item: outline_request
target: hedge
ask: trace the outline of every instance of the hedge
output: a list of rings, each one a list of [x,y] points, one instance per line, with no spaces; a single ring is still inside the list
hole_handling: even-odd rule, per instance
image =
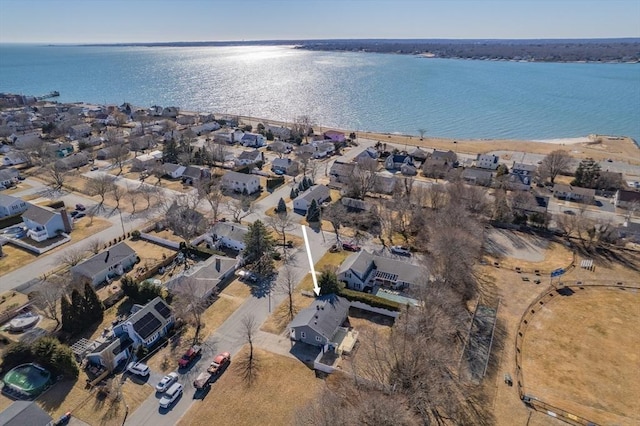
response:
[[[285,181],[284,177],[280,176],[281,177],[272,178],[268,178],[267,180],[267,184],[266,186],[268,191],[270,191],[276,188],[281,185],[283,185]]]
[[[338,295],[347,299],[350,301],[358,301],[369,305],[373,307],[386,309],[394,311],[400,311],[400,303],[389,300],[367,293],[352,290],[343,288],[339,291]]]

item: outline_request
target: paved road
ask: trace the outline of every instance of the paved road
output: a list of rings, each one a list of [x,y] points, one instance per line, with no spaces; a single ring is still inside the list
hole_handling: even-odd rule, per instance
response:
[[[133,413],[128,417],[126,424],[131,426],[138,425],[166,426],[176,424],[192,405],[195,391],[192,384],[193,379],[204,370],[215,354],[224,351],[230,352],[233,358],[245,343],[245,338],[243,332],[243,319],[247,316],[253,316],[259,328],[269,315],[269,296],[258,297],[250,296],[203,344],[203,354],[201,359],[187,372],[181,375],[180,383],[184,384],[184,394],[169,411],[160,409],[158,402],[160,395],[152,395]],[[310,232],[309,237],[314,264],[322,257],[331,243],[328,237],[324,242],[321,233]],[[295,258],[295,269],[301,278],[309,271],[308,261],[303,247],[297,250]],[[285,353],[283,347],[269,338],[258,333],[257,345],[266,347],[271,350],[276,349],[277,353]],[[281,293],[274,292],[271,296],[271,305],[272,309],[285,299],[286,295]],[[214,403],[214,395],[208,395],[205,400],[209,403]],[[216,386],[214,382],[210,393],[214,393]],[[155,386],[156,382],[149,381],[148,385]],[[232,374],[230,371],[224,374]]]

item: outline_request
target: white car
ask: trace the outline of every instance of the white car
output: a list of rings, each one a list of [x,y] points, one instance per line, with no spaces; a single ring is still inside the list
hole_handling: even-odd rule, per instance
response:
[[[173,383],[177,382],[177,381],[179,377],[177,373],[176,372],[172,372],[167,375],[163,377],[163,378],[156,386],[156,391],[159,392],[165,392]]]
[[[149,367],[145,364],[138,362],[130,362],[127,367],[127,371],[133,374],[145,377],[149,375],[150,371]]]
[[[406,256],[410,256],[412,254],[411,253],[408,247],[400,246],[392,246],[391,248],[391,252],[395,254]]]
[[[178,397],[182,394],[183,388],[182,384],[178,383],[173,383],[166,392],[161,398],[159,402],[160,407],[167,408],[173,404]]]

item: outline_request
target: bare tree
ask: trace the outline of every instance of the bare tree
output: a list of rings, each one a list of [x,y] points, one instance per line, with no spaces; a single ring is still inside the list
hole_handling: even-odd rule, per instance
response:
[[[434,210],[438,210],[446,205],[448,198],[446,189],[444,185],[438,184],[434,184],[424,187],[424,195],[427,201],[428,206]]]
[[[203,233],[207,227],[207,222],[202,214],[197,210],[200,200],[197,193],[191,193],[189,194],[184,194],[168,202],[163,206],[164,220],[168,228],[183,239],[187,246],[191,239]]]
[[[220,179],[212,179],[209,181],[202,181],[197,188],[199,194],[202,199],[206,200],[210,207],[212,212],[212,219],[215,224],[218,220],[221,205],[224,199],[224,196],[222,191]]]
[[[301,279],[300,274],[290,265],[286,264],[279,274],[275,285],[276,291],[286,295],[287,308],[286,311],[286,319],[287,323],[293,319],[297,312],[293,297],[297,285]]]
[[[114,166],[119,168],[117,176],[121,174],[123,170],[124,162],[128,159],[129,155],[129,150],[127,146],[123,143],[118,143],[109,147],[111,157],[111,161]]]
[[[322,218],[330,222],[334,230],[336,237],[336,243],[339,244],[340,242],[340,234],[339,232],[342,225],[348,223],[349,214],[344,206],[341,202],[337,202],[328,206],[324,211]]]
[[[565,150],[556,150],[544,157],[538,168],[538,172],[543,179],[550,179],[551,184],[554,184],[555,178],[560,174],[567,173],[572,159],[570,155]]]
[[[81,249],[74,247],[69,247],[58,255],[58,261],[63,264],[69,267],[73,267],[82,261],[85,255],[85,251]]]
[[[115,184],[112,176],[105,173],[95,178],[90,179],[88,183],[88,189],[92,195],[96,195],[100,197],[100,202],[95,208],[99,211],[103,208],[105,200],[106,194],[110,192]]]
[[[41,285],[35,293],[33,301],[36,306],[46,318],[56,321],[56,330],[61,324],[61,320],[59,310],[59,303],[60,299],[64,293],[64,283],[56,276],[51,276]]]
[[[158,193],[158,189],[154,186],[153,186],[142,184],[139,190],[142,197],[146,202],[146,206],[145,209],[149,209],[154,198]]]
[[[132,207],[132,215],[135,215],[136,211],[136,207],[140,198],[141,194],[140,192],[141,186],[134,187],[129,183],[127,181],[126,197]]]
[[[126,192],[126,190],[122,187],[116,184],[114,184],[110,189],[110,193],[116,203],[115,207],[114,207],[112,213],[116,210],[122,211],[120,209],[120,203],[124,196]]]
[[[287,261],[287,251],[286,238],[287,232],[291,231],[295,229],[296,225],[291,216],[285,212],[283,212],[267,219],[267,223],[282,239],[282,245],[284,253],[284,258],[285,264]]]
[[[306,176],[312,157],[311,153],[307,151],[297,152],[296,156],[300,164],[303,174],[303,176]]]
[[[176,298],[175,306],[178,316],[185,320],[190,322],[195,328],[195,332],[193,340],[194,344],[199,342],[200,332],[203,326],[203,315],[207,306],[207,301],[202,296],[202,290],[196,278],[183,276],[178,279],[178,284],[173,288]]]
[[[88,251],[94,254],[98,254],[102,249],[103,245],[104,247],[104,242],[98,238],[97,237],[90,240],[88,246]]]
[[[251,386],[255,382],[257,370],[257,360],[254,353],[254,347],[253,345],[258,324],[254,316],[252,315],[246,315],[242,321],[242,330],[245,340],[249,345],[249,352],[246,357],[246,358],[240,361],[244,379],[247,386]]]
[[[302,137],[306,140],[309,135],[312,131],[313,121],[308,115],[302,115],[295,118],[291,131],[292,135]]]
[[[253,207],[249,198],[244,196],[240,196],[240,198],[233,198],[227,201],[226,205],[227,209],[231,214],[234,222],[238,223],[253,212]]]
[[[54,162],[45,167],[45,174],[50,177],[53,181],[49,185],[53,191],[59,191],[63,188],[68,172],[68,168],[58,162]]]
[[[358,161],[351,174],[347,177],[346,187],[348,195],[354,198],[360,199],[364,199],[367,193],[373,190],[376,184],[376,174],[378,167],[377,160],[366,158]]]

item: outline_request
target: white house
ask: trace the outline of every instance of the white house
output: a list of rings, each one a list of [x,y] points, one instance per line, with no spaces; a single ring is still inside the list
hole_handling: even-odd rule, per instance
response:
[[[619,208],[623,208],[631,210],[640,210],[640,192],[636,191],[626,190],[618,190],[615,195],[614,200],[614,205]]]
[[[134,265],[138,258],[136,252],[132,249],[124,242],[120,242],[106,250],[72,267],[71,270],[74,278],[88,279],[94,287],[112,278],[123,275],[122,274]]]
[[[43,207],[34,205],[30,205],[26,211],[22,215],[23,220],[28,229],[27,235],[32,239],[39,242],[58,236],[61,233],[69,233],[72,229],[72,222],[67,212],[64,208],[56,210],[47,207]]]
[[[257,148],[262,147],[266,145],[266,140],[264,136],[260,134],[247,132],[241,137],[240,142],[244,147],[252,147]]]
[[[252,175],[231,171],[227,171],[222,178],[222,185],[223,189],[243,193],[252,194],[260,190],[260,180],[256,175]]]
[[[315,199],[318,206],[322,204],[326,200],[330,199],[330,191],[328,187],[324,185],[315,185],[302,193],[297,197],[293,200],[293,209],[302,212],[306,212],[314,199]]]
[[[126,335],[133,341],[133,347],[143,346],[148,348],[154,344],[157,340],[166,335],[169,330],[174,323],[174,317],[170,308],[162,298],[157,297],[143,306],[136,305],[131,309],[136,311],[130,315],[125,321],[115,326],[113,330],[114,335],[118,337]]]
[[[393,290],[401,290],[409,288],[418,283],[425,273],[421,268],[417,266],[404,261],[394,259],[375,255],[365,250],[362,250],[347,257],[338,270],[337,275],[338,279],[345,282],[348,288],[359,291],[372,290],[376,288],[385,288]]]
[[[19,152],[9,152],[4,155],[3,160],[3,165],[6,166],[18,165],[27,163],[28,161],[26,154]]]
[[[132,168],[136,170],[143,170],[146,168],[151,167],[156,164],[160,160],[161,160],[163,155],[162,151],[156,150],[146,154],[140,155],[132,160]]]
[[[264,162],[264,153],[256,149],[252,151],[244,151],[238,155],[238,156],[234,161],[236,166],[243,166],[253,164],[260,162]]]
[[[239,251],[243,251],[246,247],[244,242],[244,238],[249,231],[246,227],[236,223],[224,222],[217,222],[210,231],[215,245],[217,248],[224,247]]]
[[[18,180],[18,178],[20,175],[19,171],[15,168],[12,167],[10,168],[0,170],[0,186],[8,187]]]
[[[90,136],[91,132],[91,125],[84,123],[69,127],[69,135],[71,139],[75,140]]]
[[[476,167],[484,169],[496,170],[499,164],[499,156],[494,155],[490,154],[478,154],[476,160]]]
[[[171,163],[165,163],[163,166],[164,173],[174,179],[176,179],[181,178],[186,169],[187,168],[185,166]]]
[[[29,204],[20,198],[2,194],[0,194],[0,218],[17,215],[22,213],[26,211],[29,205]]]

